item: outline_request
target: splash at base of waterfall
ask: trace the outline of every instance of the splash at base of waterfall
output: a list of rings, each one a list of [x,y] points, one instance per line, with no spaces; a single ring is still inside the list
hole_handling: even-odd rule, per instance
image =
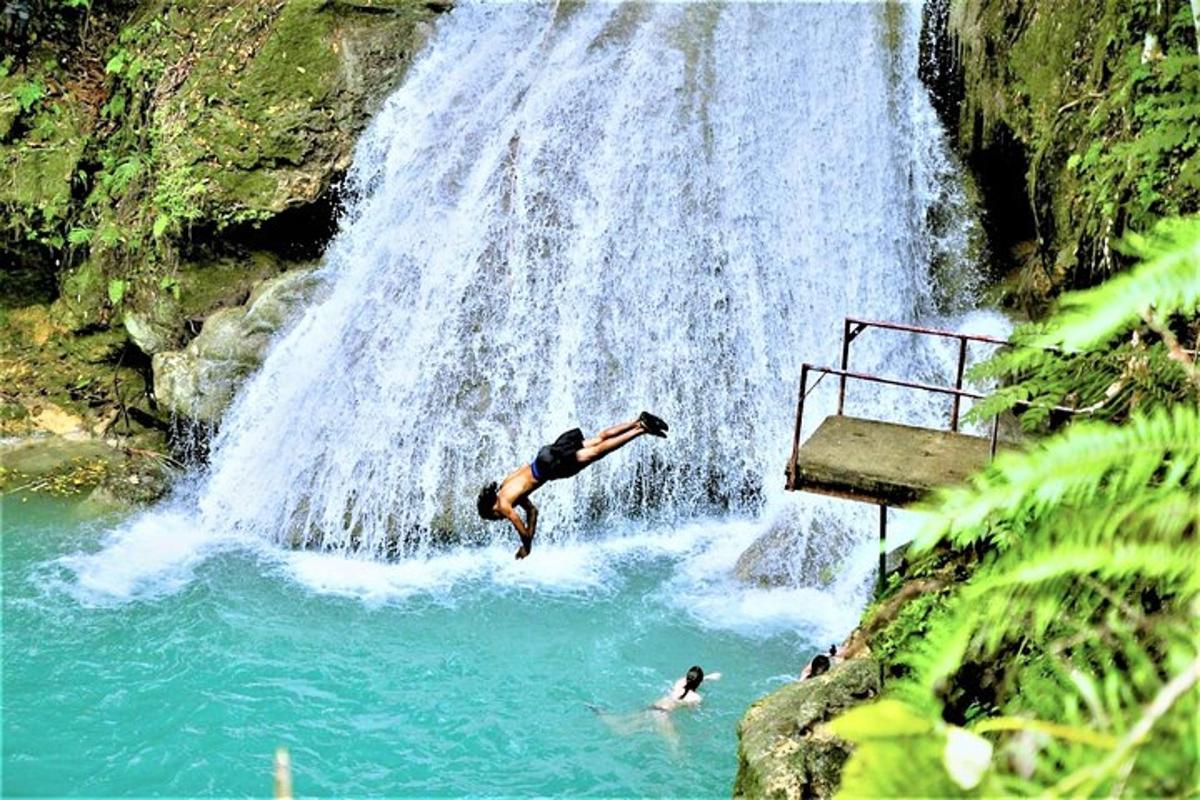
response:
[[[200,528],[185,514],[156,513],[143,516],[102,537],[98,549],[69,554],[45,565],[40,576],[46,588],[63,591],[85,606],[113,606],[176,594],[191,584],[205,563],[233,554],[258,562],[265,573],[287,577],[313,594],[354,598],[369,606],[401,605],[414,599],[440,601],[469,592],[500,595],[524,590],[547,594],[612,593],[640,563],[669,567],[670,577],[664,584],[664,602],[708,628],[752,635],[769,635],[785,631],[804,631],[819,641],[843,637],[857,619],[859,589],[870,582],[875,550],[868,536],[847,557],[833,584],[800,585],[794,588],[760,588],[737,581],[732,570],[739,557],[762,532],[762,522],[753,518],[697,520],[669,530],[651,530],[631,524],[600,532],[592,540],[540,545],[531,558],[518,562],[512,556],[514,541],[505,533],[489,546],[454,549],[425,558],[380,562],[358,556],[287,550]]]

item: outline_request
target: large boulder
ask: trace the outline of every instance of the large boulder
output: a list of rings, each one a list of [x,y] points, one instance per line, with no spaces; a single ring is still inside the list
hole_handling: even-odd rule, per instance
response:
[[[152,361],[156,397],[171,413],[205,424],[216,424],[230,403],[237,388],[260,364],[271,338],[310,297],[317,282],[311,269],[290,271],[262,283],[251,293],[249,301],[243,306],[220,309],[206,319],[199,335],[182,351],[161,352],[154,355]]]
[[[734,797],[775,798],[782,800],[833,796],[839,784],[842,768],[851,751],[851,745],[827,731],[826,723],[852,706],[877,697],[881,689],[880,666],[871,659],[857,659],[842,663],[823,675],[787,685],[752,704],[738,725],[738,746],[739,766],[733,790]]]
[[[740,581],[766,588],[785,586],[811,586],[824,588],[832,584],[846,555],[853,546],[851,530],[834,519],[818,517],[806,522],[790,517],[782,517],[773,521],[767,531],[754,542],[739,558],[734,568],[735,575]]]

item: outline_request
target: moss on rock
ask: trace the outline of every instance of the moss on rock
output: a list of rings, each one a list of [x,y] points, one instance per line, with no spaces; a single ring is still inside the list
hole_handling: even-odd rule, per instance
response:
[[[111,317],[111,309],[107,293],[107,280],[99,264],[87,261],[66,272],[62,278],[59,297],[51,307],[54,321],[70,332],[80,332],[100,326],[107,325]]]
[[[375,108],[400,79],[403,69],[425,37],[421,23],[434,15],[423,3],[399,2],[356,5],[323,0],[149,4],[131,27],[127,38],[145,61],[161,65],[156,101],[150,111],[151,157],[157,166],[156,184],[149,190],[147,208],[167,236],[182,234],[189,225],[218,229],[259,221],[316,201],[328,192],[348,165],[353,142]],[[154,32],[164,17],[189,37],[191,47],[156,42]]]
[[[824,724],[849,708],[877,696],[881,689],[879,664],[869,659],[857,659],[842,663],[823,675],[789,684],[759,700],[750,707],[738,725],[738,748],[739,766],[733,789],[734,797],[795,799],[832,796],[837,789],[842,767],[850,753],[851,745],[828,732]]]
[[[75,180],[94,120],[87,106],[64,88],[51,89],[45,76],[11,75],[0,79],[0,255],[20,253],[22,244],[62,247],[65,240],[65,224],[70,212]],[[15,262],[15,255],[10,255],[6,261]]]
[[[428,21],[451,6],[448,2],[409,0],[126,0],[92,6],[87,36],[40,39],[26,67],[0,56],[0,319],[3,431],[27,434],[39,425],[33,409],[55,408],[80,421],[80,431],[95,436],[148,437],[150,448],[165,447],[164,424],[149,383],[150,359],[183,346],[214,313],[247,302],[255,283],[310,261],[333,233],[337,184],[349,165],[355,140],[378,105],[394,88],[429,31]],[[254,366],[267,336],[287,312],[276,291],[250,310],[239,309],[247,358],[227,362],[237,365],[211,412],[217,416],[237,382]]]
[[[1013,283],[1036,290],[1092,283],[1126,263],[1115,245],[1126,231],[1146,229],[1157,217],[1200,209],[1200,62],[1187,0],[1098,0],[1089,4],[1070,0],[930,0],[928,14],[954,44],[950,48],[931,37],[941,67],[931,82],[941,94],[942,109],[970,163],[980,174],[998,255],[1011,255],[1009,266],[1042,272],[1043,278],[1015,276]],[[1158,49],[1146,47],[1149,36]]]

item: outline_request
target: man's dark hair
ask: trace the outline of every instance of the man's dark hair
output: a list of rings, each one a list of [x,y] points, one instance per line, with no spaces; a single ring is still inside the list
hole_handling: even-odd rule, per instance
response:
[[[809,677],[816,677],[828,671],[831,665],[830,658],[824,654],[818,654],[812,660],[810,668]]]
[[[704,678],[704,672],[700,666],[692,666],[686,674],[684,690],[679,699],[683,699],[689,691],[694,692],[702,682]]]
[[[501,518],[494,508],[497,498],[497,494],[498,488],[497,483],[494,481],[485,485],[480,491],[477,500],[477,509],[480,517],[486,520],[493,521]]]

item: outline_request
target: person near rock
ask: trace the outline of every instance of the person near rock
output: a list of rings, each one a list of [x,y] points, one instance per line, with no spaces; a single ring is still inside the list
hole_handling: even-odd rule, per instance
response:
[[[603,429],[594,438],[584,439],[580,428],[575,428],[562,434],[552,443],[541,448],[532,462],[521,466],[503,479],[498,486],[494,481],[482,487],[476,500],[479,516],[488,521],[508,520],[516,530],[521,543],[515,557],[521,560],[530,554],[537,525],[538,511],[528,496],[549,481],[572,477],[584,468],[644,434],[665,438],[670,427],[661,418],[643,411],[637,419]],[[518,513],[517,508],[525,510],[525,520]]]
[[[808,678],[816,677],[829,671],[830,668],[843,660],[838,654],[836,645],[831,645],[827,654],[823,653],[817,654],[809,663],[802,672],[800,676],[800,680],[804,680]]]

